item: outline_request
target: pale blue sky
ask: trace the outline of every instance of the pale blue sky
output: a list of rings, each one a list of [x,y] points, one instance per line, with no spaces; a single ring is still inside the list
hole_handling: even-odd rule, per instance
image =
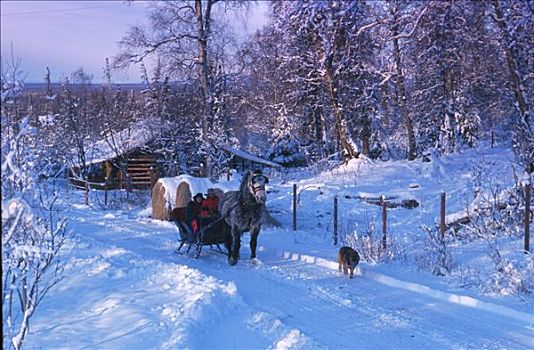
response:
[[[102,82],[102,71],[106,57],[112,58],[118,51],[118,43],[131,25],[146,23],[147,9],[150,2],[135,1],[129,5],[122,1],[24,1],[2,0],[0,4],[1,8],[1,53],[4,60],[11,56],[11,43],[13,43],[15,56],[22,60],[22,69],[27,73],[26,82],[42,82],[47,66],[50,67],[53,82],[58,82],[81,66],[89,73],[94,75],[93,82]],[[253,8],[247,24],[246,31],[252,31],[266,23],[265,7],[261,5]],[[139,70],[134,68],[114,78],[116,82],[139,81]]]

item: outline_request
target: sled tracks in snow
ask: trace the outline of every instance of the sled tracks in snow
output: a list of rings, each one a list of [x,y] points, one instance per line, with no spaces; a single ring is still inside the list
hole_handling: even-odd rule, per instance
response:
[[[470,308],[481,310],[534,325],[534,314],[525,313],[505,306],[479,300],[473,297],[436,290],[424,285],[416,283],[403,281],[383,274],[374,272],[359,265],[355,272],[355,276],[360,276],[394,288],[397,288],[443,301],[464,306]],[[276,255],[287,260],[296,261],[336,271],[338,270],[338,263],[330,260],[305,254],[297,253],[286,251],[277,251]]]

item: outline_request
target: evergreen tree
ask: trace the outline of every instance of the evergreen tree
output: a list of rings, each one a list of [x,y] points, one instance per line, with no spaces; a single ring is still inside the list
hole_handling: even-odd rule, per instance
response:
[[[271,146],[267,154],[267,158],[284,166],[303,166],[307,164],[305,155],[300,148],[300,142],[295,136],[293,128],[296,124],[289,115],[284,105],[281,105],[276,120],[277,127],[274,131],[271,140]]]

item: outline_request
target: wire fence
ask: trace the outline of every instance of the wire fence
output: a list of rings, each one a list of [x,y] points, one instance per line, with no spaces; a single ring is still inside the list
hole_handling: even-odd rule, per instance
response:
[[[436,204],[428,205],[427,201],[405,200],[399,200],[394,197],[367,198],[335,195],[330,205],[321,205],[326,209],[324,213],[320,212],[312,197],[322,196],[321,189],[315,186],[300,187],[294,184],[292,188],[292,224],[293,230],[317,227],[324,227],[325,232],[331,232],[333,244],[344,243],[344,236],[355,233],[377,237],[381,237],[383,248],[386,249],[386,244],[394,235],[406,240],[418,233],[424,233],[427,228],[433,228],[438,232],[443,240],[447,231],[455,231],[464,225],[469,224],[476,216],[468,211],[462,211],[449,218],[447,216],[447,195],[444,191],[435,199]],[[530,227],[533,221],[533,211],[531,207],[532,198],[531,193],[532,184],[525,184],[523,188],[525,200],[521,210],[523,214],[524,250],[530,252]],[[306,196],[302,195],[307,191],[316,191],[317,193]],[[298,216],[308,212],[308,216],[302,219]],[[370,205],[363,205],[354,201],[364,202]]]

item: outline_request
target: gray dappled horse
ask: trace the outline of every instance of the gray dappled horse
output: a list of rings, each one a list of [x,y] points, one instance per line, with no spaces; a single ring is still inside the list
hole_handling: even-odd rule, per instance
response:
[[[250,260],[254,259],[256,256],[257,239],[261,228],[261,220],[265,209],[266,195],[265,186],[268,182],[268,178],[259,170],[248,171],[243,178],[239,190],[226,192],[220,205],[220,214],[224,217],[226,222],[231,228],[231,236],[227,238],[226,246],[228,250],[228,264],[235,265],[239,258],[239,252],[241,244],[241,234],[250,230],[251,237],[250,244],[251,253]]]

